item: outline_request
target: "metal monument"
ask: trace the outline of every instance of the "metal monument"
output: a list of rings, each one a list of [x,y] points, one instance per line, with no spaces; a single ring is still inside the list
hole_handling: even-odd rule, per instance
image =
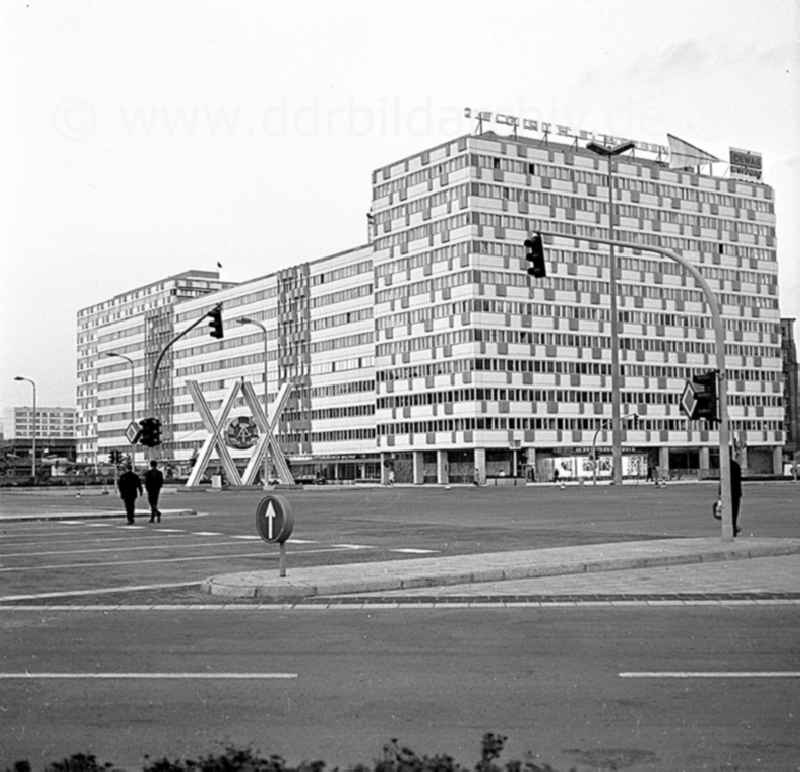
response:
[[[257,398],[252,384],[242,378],[235,381],[216,418],[212,414],[203,394],[198,381],[187,380],[187,387],[203,423],[209,434],[199,452],[196,462],[186,483],[187,487],[197,485],[205,472],[215,449],[231,486],[252,485],[259,470],[263,465],[265,455],[270,452],[277,479],[282,483],[292,485],[294,480],[279,443],[274,433],[289,397],[290,385],[284,382],[273,405],[271,420]],[[252,448],[250,457],[244,474],[240,476],[227,447],[226,440],[228,416],[240,391],[254,418],[259,434]]]

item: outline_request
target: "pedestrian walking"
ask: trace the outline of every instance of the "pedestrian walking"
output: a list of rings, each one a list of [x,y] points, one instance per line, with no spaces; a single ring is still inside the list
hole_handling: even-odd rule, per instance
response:
[[[163,485],[164,479],[162,472],[157,467],[157,461],[152,460],[150,464],[150,468],[145,475],[145,487],[148,496],[148,500],[151,510],[151,516],[149,522],[152,523],[156,521],[160,523],[161,519],[161,513],[158,507],[158,500],[160,491]]]
[[[118,478],[118,487],[120,496],[125,505],[128,525],[135,523],[135,504],[137,495],[143,494],[142,482],[139,477],[132,469],[130,464],[126,466],[126,471]]]
[[[647,474],[646,481],[648,482],[652,482],[653,480],[653,466],[649,463],[648,462],[647,469]]]
[[[553,475],[553,479],[554,483],[559,483],[560,473],[557,467],[556,469],[555,467]]]

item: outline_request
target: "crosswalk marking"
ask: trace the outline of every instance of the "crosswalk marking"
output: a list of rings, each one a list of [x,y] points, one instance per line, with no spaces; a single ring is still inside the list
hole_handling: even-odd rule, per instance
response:
[[[392,548],[387,551],[399,553],[418,554],[430,554],[439,552],[438,550],[415,548]]]

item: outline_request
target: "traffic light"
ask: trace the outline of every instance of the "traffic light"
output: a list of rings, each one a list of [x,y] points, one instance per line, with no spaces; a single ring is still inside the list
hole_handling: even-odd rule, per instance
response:
[[[704,419],[712,425],[718,422],[717,391],[717,370],[710,370],[702,373],[695,373],[692,377],[692,384],[696,395],[697,403],[692,417],[695,419]]]
[[[116,451],[110,451],[108,455],[108,463],[113,465],[115,463]]]
[[[546,269],[542,238],[539,233],[535,233],[532,237],[525,240],[524,245],[526,249],[526,260],[531,263],[527,270],[528,275],[538,278],[542,278],[546,277]]]
[[[141,444],[146,446],[151,447],[161,444],[160,432],[161,430],[161,422],[156,418],[150,417],[144,419],[140,422],[141,430]]]
[[[208,326],[211,328],[210,335],[215,338],[220,339],[224,337],[221,313],[222,307],[219,305],[210,311],[209,311],[207,315],[211,320]]]

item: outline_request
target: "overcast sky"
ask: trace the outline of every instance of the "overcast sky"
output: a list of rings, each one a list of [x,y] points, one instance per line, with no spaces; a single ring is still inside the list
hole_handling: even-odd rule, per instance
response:
[[[3,271],[0,293],[0,407],[30,403],[30,386],[11,380],[18,373],[37,380],[39,404],[75,405],[75,311],[125,290],[191,268],[213,270],[219,259],[225,279],[240,281],[364,242],[372,169],[475,128],[462,116],[465,105],[664,144],[669,131],[726,160],[730,145],[763,153],[765,180],[775,187],[782,316],[800,317],[800,93],[798,86],[800,7],[790,0],[614,1],[567,0],[511,2],[298,3],[173,1],[3,0],[0,6],[0,83],[6,107],[0,126],[0,227]]]

